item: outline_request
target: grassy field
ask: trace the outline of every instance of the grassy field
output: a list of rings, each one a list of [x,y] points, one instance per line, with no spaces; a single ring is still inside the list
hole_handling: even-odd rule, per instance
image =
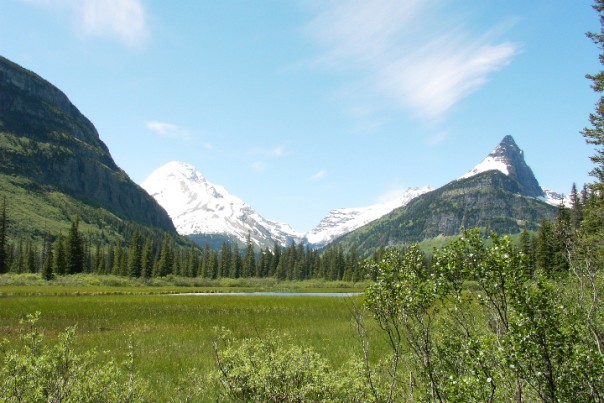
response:
[[[218,328],[227,328],[237,337],[286,337],[293,343],[314,348],[337,366],[361,351],[352,317],[353,302],[360,302],[361,297],[227,296],[200,296],[168,295],[173,292],[250,290],[255,288],[235,286],[226,288],[195,286],[177,287],[173,285],[144,286],[129,284],[115,286],[62,284],[36,285],[24,280],[21,285],[5,280],[0,286],[0,333],[14,344],[19,339],[19,322],[26,314],[40,311],[42,315],[39,324],[47,340],[52,340],[68,326],[78,325],[77,348],[84,350],[95,348],[98,352],[109,351],[107,355],[125,359],[129,336],[134,342],[138,375],[148,381],[151,393],[158,401],[181,400],[177,386],[194,371],[204,374],[213,369],[212,341]],[[271,289],[333,290],[350,291],[359,288],[345,289],[342,285],[309,283],[296,286],[292,283],[280,285]]]

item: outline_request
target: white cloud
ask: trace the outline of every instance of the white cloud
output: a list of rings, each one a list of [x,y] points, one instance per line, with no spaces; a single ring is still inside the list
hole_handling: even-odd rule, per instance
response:
[[[317,17],[307,25],[306,29],[324,48],[324,53],[315,61],[319,66],[347,70],[355,69],[365,75],[366,83],[375,92],[386,95],[398,105],[412,111],[423,118],[433,120],[444,116],[454,105],[487,82],[491,74],[510,63],[518,50],[518,45],[504,41],[496,44],[495,38],[502,27],[495,27],[490,31],[472,35],[468,33],[467,24],[457,20],[444,10],[445,1],[441,0],[348,0],[337,0],[319,3]]]
[[[182,140],[191,140],[192,138],[189,132],[185,129],[177,125],[169,123],[157,121],[149,121],[144,124],[148,129],[163,137],[172,138]]]
[[[128,46],[141,46],[149,36],[146,13],[141,0],[21,0],[33,4],[61,10],[68,10],[72,15],[74,25],[78,31],[86,35],[100,37],[108,37],[119,41]]]
[[[318,180],[324,178],[327,174],[328,173],[324,170],[320,170],[314,174],[309,178],[312,180]]]

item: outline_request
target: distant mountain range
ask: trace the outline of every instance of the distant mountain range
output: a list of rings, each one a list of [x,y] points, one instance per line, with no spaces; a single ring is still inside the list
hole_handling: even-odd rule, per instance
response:
[[[554,216],[561,197],[553,192],[543,190],[524,159],[524,155],[511,136],[506,136],[486,158],[466,174],[438,189],[428,187],[407,189],[395,200],[366,207],[334,209],[311,232],[300,234],[286,224],[265,219],[241,199],[228,193],[224,187],[210,183],[199,171],[189,164],[173,162],[157,169],[139,187],[116,165],[93,125],[60,90],[34,73],[0,57],[0,196],[6,196],[12,219],[20,225],[11,229],[12,236],[42,238],[48,233],[66,233],[73,218],[77,215],[91,241],[110,242],[142,229],[185,235],[200,244],[208,243],[217,248],[225,241],[245,243],[249,240],[258,247],[271,247],[275,244],[303,243],[317,249],[335,244],[367,250],[386,245],[414,242],[429,238],[457,234],[461,226],[492,229],[502,233],[514,233],[526,229],[537,229],[542,219]]]
[[[170,162],[157,169],[140,185],[164,207],[172,219],[178,232],[191,238],[200,244],[207,243],[215,246],[226,240],[237,241],[245,244],[249,235],[251,241],[258,247],[273,247],[275,243],[282,245],[286,245],[292,242],[309,244],[315,247],[322,247],[340,236],[364,225],[405,204],[418,195],[430,191],[430,187],[409,189],[395,200],[362,208],[340,209],[331,211],[316,228],[306,234],[298,233],[287,224],[271,221],[264,218],[238,197],[231,195],[224,187],[213,184],[206,179],[201,172],[191,165],[183,162]]]
[[[416,224],[405,223],[416,233],[406,235],[400,240],[389,236],[393,229],[380,233],[380,242],[395,243],[409,239],[416,241],[441,235],[451,235],[459,231],[460,226],[481,226],[503,232],[517,232],[523,229],[536,229],[541,219],[554,216],[555,208],[561,201],[561,196],[553,192],[543,190],[524,159],[523,153],[511,136],[506,136],[496,148],[482,161],[466,174],[436,190],[428,186],[408,189],[398,198],[389,202],[358,208],[346,208],[333,210],[312,230],[305,234],[298,233],[286,224],[278,223],[265,219],[239,198],[228,193],[224,187],[212,184],[193,166],[180,162],[171,162],[155,170],[141,185],[164,207],[172,219],[179,233],[190,237],[200,243],[206,242],[215,243],[230,239],[245,243],[248,236],[253,243],[260,247],[271,246],[276,243],[283,245],[291,242],[304,243],[316,248],[322,248],[339,239],[345,240],[346,236],[362,238],[370,224],[378,225],[382,218],[398,214],[407,206],[422,204],[421,214],[433,221],[438,219],[441,224],[419,229]],[[425,202],[436,198],[442,205],[438,206]],[[360,240],[353,242],[363,246],[364,242]],[[442,215],[452,215],[449,220]]]

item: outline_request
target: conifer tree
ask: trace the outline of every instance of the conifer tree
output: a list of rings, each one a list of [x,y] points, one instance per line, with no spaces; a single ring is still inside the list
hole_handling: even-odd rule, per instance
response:
[[[591,126],[583,129],[582,134],[587,142],[595,147],[595,153],[590,158],[595,166],[590,173],[597,181],[588,185],[585,200],[583,204],[583,220],[581,224],[581,244],[577,246],[584,251],[584,257],[592,267],[602,267],[604,263],[604,246],[601,241],[604,237],[604,96],[601,95],[595,107],[595,111],[589,115]],[[596,0],[593,8],[597,11],[600,22],[600,32],[591,32],[586,35],[597,45],[600,52],[599,57],[600,64],[604,65],[604,0]],[[596,74],[586,75],[592,82],[592,89],[597,93],[604,94],[604,69]]]
[[[208,266],[208,277],[214,279],[218,278],[219,263],[218,254],[216,251],[212,250],[210,253],[210,256]]]
[[[72,224],[67,239],[66,258],[67,262],[67,266],[66,270],[67,274],[81,273],[84,269],[84,248],[83,241],[78,230],[79,222],[80,218],[77,215]]]
[[[153,247],[151,239],[147,238],[145,241],[142,251],[141,260],[141,277],[147,279],[152,276],[153,262]]]
[[[116,245],[113,249],[113,257],[111,265],[111,273],[115,275],[120,275],[122,271],[121,262],[122,264],[122,256],[123,252],[121,244],[119,241],[116,241]]]
[[[580,227],[581,222],[583,219],[583,208],[580,196],[577,190],[576,184],[574,182],[571,189],[570,198],[571,204],[570,209],[571,207],[571,222],[572,228],[576,230]]]
[[[592,127],[583,129],[582,133],[588,143],[596,146],[595,154],[590,158],[596,166],[590,173],[597,179],[599,188],[604,182],[604,95],[599,99],[594,112],[590,114],[589,119]],[[601,25],[600,32],[590,32],[587,35],[597,46],[601,52],[599,58],[601,64],[604,64],[604,0],[596,0],[593,8],[598,12]],[[588,74],[586,77],[592,81],[592,88],[595,92],[600,93],[604,92],[604,70],[596,74]]]
[[[25,272],[32,273],[37,273],[36,256],[36,248],[32,244],[31,239],[28,239],[25,246]]]
[[[229,274],[229,270],[231,266],[232,252],[231,247],[229,243],[225,241],[222,245],[220,254],[219,269],[217,274],[218,278],[227,277]]]
[[[95,250],[94,258],[93,271],[98,274],[104,274],[105,270],[104,257],[104,250],[102,246],[97,242]]]
[[[44,240],[43,255],[43,261],[41,270],[41,274],[42,278],[48,281],[54,279],[53,264],[53,256],[51,244],[48,236],[46,236]]]
[[[255,253],[251,239],[250,233],[248,233],[246,240],[246,249],[243,262],[242,277],[251,277],[256,275],[256,268]]]
[[[200,254],[198,248],[191,246],[187,251],[186,269],[184,274],[189,277],[197,277],[199,273],[199,268]]]
[[[164,235],[158,260],[155,265],[154,276],[157,277],[162,277],[166,276],[171,273],[173,267],[174,257],[169,237],[166,235]]]
[[[140,277],[142,272],[142,239],[139,232],[135,232],[130,244],[128,258],[128,273],[130,277]]]
[[[2,211],[0,213],[0,274],[8,272],[9,267],[8,263],[7,252],[7,231],[8,223],[7,212],[6,199],[7,198],[3,197]]]
[[[64,238],[62,234],[60,234],[55,241],[53,247],[53,272],[57,274],[61,275],[66,273],[66,268],[67,264],[66,259],[66,255],[64,242]]]
[[[16,255],[15,266],[13,269],[14,272],[19,273],[24,273],[25,271],[26,261],[26,257],[24,243],[22,237],[21,239],[20,237],[18,245],[17,243]]]
[[[236,242],[233,246],[233,249],[228,273],[228,277],[233,278],[237,278],[241,277],[241,272],[242,262],[238,244]]]

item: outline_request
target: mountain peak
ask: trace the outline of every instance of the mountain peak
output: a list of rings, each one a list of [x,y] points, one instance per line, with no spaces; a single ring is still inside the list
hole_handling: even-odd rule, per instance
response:
[[[471,170],[457,179],[465,179],[487,171],[495,170],[499,171],[517,181],[523,194],[533,197],[544,197],[545,195],[530,167],[526,164],[523,151],[519,148],[514,139],[511,135],[506,135],[494,150],[484,159]]]
[[[155,174],[169,175],[175,177],[177,176],[183,179],[197,183],[206,183],[207,181],[201,172],[197,168],[192,165],[188,163],[177,161],[172,161],[165,164],[156,170]]]
[[[276,242],[285,246],[293,240],[297,242],[301,239],[300,235],[286,224],[270,221],[262,217],[241,199],[231,194],[222,186],[213,184],[206,179],[201,172],[192,165],[182,162],[173,161],[166,164],[157,169],[147,177],[141,186],[163,206],[172,219],[177,230],[180,234],[189,236],[202,235],[211,235],[224,236],[230,239],[236,239],[240,242],[245,243],[249,234],[252,243],[260,247],[272,246]]]

